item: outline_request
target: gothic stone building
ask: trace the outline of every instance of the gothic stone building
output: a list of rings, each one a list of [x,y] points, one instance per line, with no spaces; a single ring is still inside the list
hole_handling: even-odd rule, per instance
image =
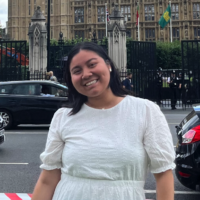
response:
[[[51,38],[56,38],[57,40],[61,31],[66,39],[71,39],[76,36],[84,38],[91,38],[94,30],[99,40],[105,35],[105,3],[107,3],[108,11],[110,14],[115,3],[118,3],[120,9],[124,16],[124,19],[126,23],[127,32],[127,36],[131,37],[137,41],[136,13],[137,7],[137,2],[139,1],[140,31],[140,37],[141,41],[170,41],[170,35],[169,24],[163,30],[157,23],[168,5],[168,0],[54,0],[50,0],[51,14]],[[173,36],[173,40],[180,40],[187,39],[191,40],[200,38],[200,0],[171,0],[172,4],[172,24],[173,28],[172,32]],[[47,19],[47,4],[48,0],[8,0],[8,32],[13,39],[18,40],[28,40],[28,30],[29,24],[36,8],[40,6],[42,11]]]

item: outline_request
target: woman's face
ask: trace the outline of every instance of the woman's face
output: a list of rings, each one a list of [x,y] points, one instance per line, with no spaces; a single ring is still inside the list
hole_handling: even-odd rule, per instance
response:
[[[92,97],[98,97],[104,94],[109,90],[108,87],[110,80],[110,71],[111,67],[110,65],[105,63],[104,59],[102,59],[99,55],[92,51],[82,50],[78,53],[78,54],[74,56],[71,62],[70,66],[70,70],[72,83],[76,90],[80,93],[88,97],[88,98]]]

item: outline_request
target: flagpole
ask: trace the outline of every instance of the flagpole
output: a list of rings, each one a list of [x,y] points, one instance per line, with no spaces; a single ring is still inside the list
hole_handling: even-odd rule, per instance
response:
[[[106,26],[106,38],[107,36],[107,3],[105,3],[105,14]]]
[[[139,16],[138,18],[138,41],[140,41],[140,35],[139,22]],[[139,2],[137,2],[137,6],[139,7]],[[138,12],[138,14],[140,17],[139,13],[139,9]]]
[[[170,32],[171,44],[172,42],[172,15],[171,13],[170,22]],[[171,1],[169,1],[170,9],[171,11]]]

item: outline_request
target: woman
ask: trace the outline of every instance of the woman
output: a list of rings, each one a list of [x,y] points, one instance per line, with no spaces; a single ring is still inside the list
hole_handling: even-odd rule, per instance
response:
[[[157,105],[150,101],[130,96],[124,90],[121,85],[117,71],[112,61],[107,55],[101,47],[95,44],[86,42],[79,44],[73,48],[69,55],[66,70],[66,80],[69,90],[69,100],[71,103],[71,108],[62,108],[57,111],[53,117],[48,135],[45,151],[41,155],[41,159],[43,163],[41,167],[43,170],[36,185],[33,195],[32,200],[139,200],[145,200],[145,195],[143,189],[148,167],[155,176],[157,187],[157,200],[174,200],[174,187],[172,170],[174,167],[174,153],[171,135],[165,118]]]

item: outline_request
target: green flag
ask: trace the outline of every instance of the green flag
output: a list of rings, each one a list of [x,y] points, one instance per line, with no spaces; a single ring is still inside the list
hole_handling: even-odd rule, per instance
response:
[[[170,5],[169,5],[162,16],[161,17],[158,23],[159,23],[159,25],[163,28],[170,22],[171,16],[171,10]]]

